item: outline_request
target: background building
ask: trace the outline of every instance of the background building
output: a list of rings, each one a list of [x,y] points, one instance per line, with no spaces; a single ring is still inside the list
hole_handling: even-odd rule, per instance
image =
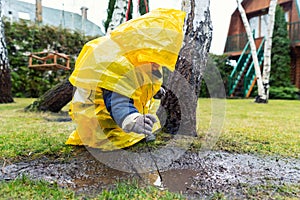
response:
[[[238,61],[237,65],[234,70],[236,76],[230,77],[231,78],[229,86],[229,96],[236,96],[237,94],[248,97],[250,94],[256,80],[253,67],[253,63],[249,53],[249,44],[247,48],[248,38],[238,9],[236,9],[231,16],[231,19],[226,42],[224,53],[228,55],[230,59]],[[287,27],[289,34],[291,53],[290,52],[291,61],[290,65],[291,69],[291,80],[294,85],[300,89],[300,9],[299,0],[278,0],[277,4],[281,6],[285,13],[285,19],[289,27]],[[256,45],[258,58],[262,66],[263,61],[263,42],[267,32],[268,12],[270,0],[244,0],[242,4],[245,10],[250,26],[254,33],[254,37]]]
[[[92,22],[87,19],[88,8],[84,7],[81,8],[81,15],[76,13],[65,11],[63,9],[56,9],[42,6],[41,0],[37,0],[35,4],[25,2],[16,0],[6,0],[4,11],[4,16],[8,18],[12,21],[17,21],[21,19],[31,21],[35,21],[44,25],[48,25],[65,28],[72,30],[77,31],[89,36],[104,35],[99,26]]]

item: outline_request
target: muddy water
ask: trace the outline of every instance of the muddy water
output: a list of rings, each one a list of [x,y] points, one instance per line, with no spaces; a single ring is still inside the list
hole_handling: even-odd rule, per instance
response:
[[[244,186],[251,186],[269,184],[279,185],[290,184],[300,184],[300,159],[285,159],[277,157],[263,157],[245,154],[235,154],[223,152],[202,152],[198,153],[186,154],[170,166],[169,169],[189,169],[197,172],[197,174],[192,177],[192,183],[185,187],[184,193],[197,197],[197,195],[208,197],[209,196],[216,192],[221,192],[225,194],[230,198],[243,198],[243,190]]]
[[[208,197],[212,195],[216,192],[221,192],[232,198],[243,198],[243,186],[253,186],[263,184],[272,184],[276,185],[291,184],[300,184],[300,159],[285,159],[277,157],[263,157],[246,154],[235,154],[224,152],[218,152],[206,151],[208,152],[190,153],[186,153],[177,160],[173,161],[169,166],[159,170],[162,176],[164,187],[174,192],[179,192],[185,195],[191,199],[196,199]],[[50,182],[57,182],[60,186],[71,188],[78,192],[91,195],[99,192],[105,188],[112,188],[117,181],[123,181],[133,179],[138,179],[145,184],[145,176],[138,174],[125,172],[110,168],[100,162],[91,155],[88,151],[84,151],[75,157],[68,160],[61,161],[49,159],[45,157],[34,161],[16,163],[3,167],[0,173],[0,180],[11,180],[23,174],[27,174],[34,179],[43,179]],[[158,166],[163,166],[163,164],[158,163]],[[159,160],[156,162],[164,162]]]

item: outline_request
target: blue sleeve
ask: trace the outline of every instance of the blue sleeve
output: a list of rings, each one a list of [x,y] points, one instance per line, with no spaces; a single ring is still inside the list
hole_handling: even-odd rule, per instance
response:
[[[104,89],[102,89],[103,93],[103,97],[105,105],[108,111],[113,119],[118,125],[120,127],[122,127],[122,123],[123,121],[129,114],[136,113],[139,111],[135,108],[133,99],[131,99],[127,97],[111,91]]]

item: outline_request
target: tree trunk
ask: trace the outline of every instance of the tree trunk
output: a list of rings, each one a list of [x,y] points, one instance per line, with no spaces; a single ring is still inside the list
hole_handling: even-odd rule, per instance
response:
[[[0,0],[0,103],[10,103],[14,102],[14,101],[12,97],[11,89],[12,85],[11,80],[9,65],[8,54],[6,45],[5,36],[4,26],[2,18],[2,8],[4,7],[3,3],[6,1]]]
[[[250,26],[244,9],[242,5],[241,4],[241,0],[237,0],[238,9],[241,15],[242,20],[250,43],[251,53],[254,64],[255,71],[257,80],[258,92],[258,96],[256,99],[256,103],[263,95],[263,86],[262,81],[261,72],[257,55],[256,47],[255,43]]]
[[[128,0],[116,0],[114,8],[111,22],[110,22],[107,30],[107,34],[108,34],[113,30],[119,25],[126,21],[126,13],[128,4]]]
[[[182,47],[179,54],[174,73],[170,73],[169,79],[165,87],[167,90],[166,95],[162,97],[160,106],[157,113],[163,126],[163,131],[172,134],[180,134],[196,136],[197,135],[196,128],[196,114],[197,102],[200,90],[201,82],[203,73],[206,67],[207,59],[212,37],[212,30],[209,7],[209,0],[182,0],[182,10],[187,12],[184,29],[185,35]]]
[[[141,16],[140,9],[140,0],[134,0],[132,1],[133,5],[133,19],[138,17]]]
[[[274,27],[275,15],[277,0],[271,0],[270,3],[268,15],[269,15],[269,20],[267,34],[264,50],[264,61],[263,74],[263,78],[262,76],[264,91],[263,89],[263,94],[260,101],[258,102],[266,103],[268,102],[269,96],[269,87],[270,87],[269,83],[271,67],[271,59],[272,39]]]
[[[66,105],[70,102],[72,98],[73,88],[72,84],[70,83],[68,79],[65,79],[64,82],[57,84],[53,89],[49,90],[42,96],[37,100],[35,101],[30,105],[25,108],[26,111],[45,111],[58,112]]]

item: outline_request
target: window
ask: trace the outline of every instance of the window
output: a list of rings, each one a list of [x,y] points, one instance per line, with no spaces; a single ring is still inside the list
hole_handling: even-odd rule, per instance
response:
[[[251,30],[253,33],[253,30],[255,34],[255,38],[257,38],[259,34],[258,35],[259,25],[259,17],[252,17],[249,21]]]
[[[288,22],[289,22],[289,11],[286,11],[285,14],[285,21]]]
[[[286,11],[284,15],[285,16],[285,20],[287,23],[287,28],[288,32],[290,28],[289,20],[290,22],[289,18],[290,20],[289,15],[289,11]]]
[[[265,15],[256,16],[251,18],[250,19],[249,21],[251,29],[255,34],[255,38],[262,37],[266,35],[267,35],[267,30],[269,17],[266,13]]]
[[[266,36],[267,34],[268,28],[268,24],[269,16],[267,15],[262,15],[261,18],[261,25],[260,29],[262,30],[260,30],[261,34],[260,37]]]

